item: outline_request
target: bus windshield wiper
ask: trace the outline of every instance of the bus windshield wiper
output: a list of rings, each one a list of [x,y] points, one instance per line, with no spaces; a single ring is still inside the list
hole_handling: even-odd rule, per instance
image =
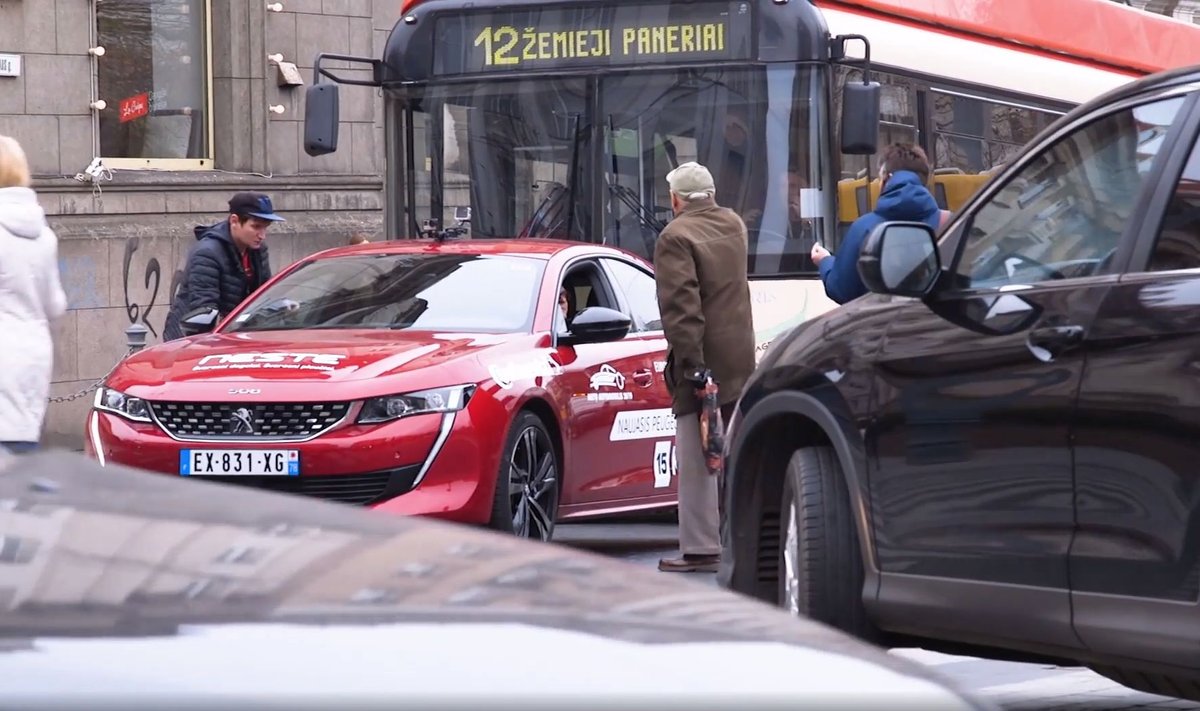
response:
[[[641,223],[652,228],[656,235],[664,229],[667,223],[658,219],[651,210],[642,203],[637,193],[630,188],[622,185],[618,182],[620,175],[616,149],[616,131],[614,115],[608,114],[609,138],[609,150],[612,162],[612,169],[605,177],[610,194],[618,199],[633,213],[638,216]],[[614,226],[617,245],[621,244],[620,235],[621,226],[619,217],[614,215]],[[646,248],[649,255],[653,255],[653,241],[646,240]]]

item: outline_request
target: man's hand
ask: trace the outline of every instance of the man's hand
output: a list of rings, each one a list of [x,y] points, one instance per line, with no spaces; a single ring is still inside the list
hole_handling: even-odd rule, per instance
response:
[[[832,254],[819,243],[815,243],[810,254],[810,258],[815,265],[819,266],[820,262]]]
[[[695,388],[702,388],[706,385],[707,379],[707,371],[701,368],[686,371],[683,375],[684,380]]]

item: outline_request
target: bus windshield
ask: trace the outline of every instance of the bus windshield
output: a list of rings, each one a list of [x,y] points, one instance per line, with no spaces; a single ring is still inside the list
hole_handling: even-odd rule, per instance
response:
[[[815,272],[808,255],[814,241],[832,237],[832,194],[825,184],[829,161],[820,106],[826,75],[819,67],[800,64],[775,64],[755,67],[696,67],[635,71],[610,71],[594,76],[542,76],[504,80],[426,84],[401,90],[403,141],[409,146],[405,202],[415,232],[431,221],[439,227],[461,226],[471,238],[561,238],[611,244],[652,259],[657,234],[672,217],[665,175],[678,164],[695,160],[709,167],[717,184],[717,202],[740,213],[749,231],[749,267],[752,276],[794,275]]]

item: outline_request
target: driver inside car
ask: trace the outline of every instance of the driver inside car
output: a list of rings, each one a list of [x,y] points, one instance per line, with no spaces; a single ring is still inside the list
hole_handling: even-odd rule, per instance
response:
[[[555,319],[556,331],[560,333],[564,333],[569,331],[571,322],[575,314],[575,299],[574,290],[564,285],[559,292],[557,304],[559,309]]]

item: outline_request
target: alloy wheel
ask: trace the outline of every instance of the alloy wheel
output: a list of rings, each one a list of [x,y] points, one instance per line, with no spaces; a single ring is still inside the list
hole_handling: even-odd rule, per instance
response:
[[[788,502],[785,525],[785,534],[783,544],[783,607],[789,614],[800,616],[800,601],[801,593],[800,588],[798,552],[799,532],[798,511],[794,498]]]
[[[517,536],[545,541],[551,538],[557,513],[558,493],[556,457],[549,439],[540,428],[529,426],[520,433],[509,460],[509,495],[512,514],[513,530]]]

